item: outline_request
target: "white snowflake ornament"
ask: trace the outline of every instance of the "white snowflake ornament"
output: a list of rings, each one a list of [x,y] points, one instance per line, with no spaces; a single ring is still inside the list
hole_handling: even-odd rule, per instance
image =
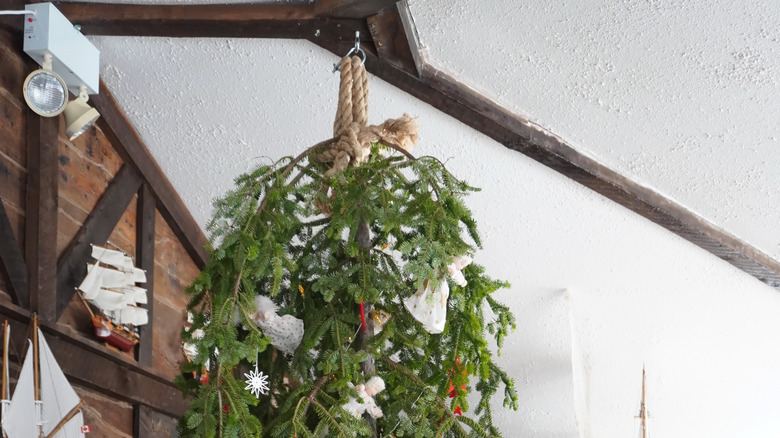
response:
[[[247,386],[244,388],[249,391],[258,398],[260,394],[265,395],[269,389],[268,384],[268,377],[263,372],[258,370],[257,363],[254,370],[249,372],[245,374]]]

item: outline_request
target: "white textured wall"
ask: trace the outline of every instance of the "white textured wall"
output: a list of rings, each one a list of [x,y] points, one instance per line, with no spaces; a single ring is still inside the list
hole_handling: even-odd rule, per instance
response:
[[[423,131],[416,155],[429,154],[444,159],[455,174],[484,189],[468,200],[483,233],[485,247],[475,258],[495,277],[510,280],[513,289],[500,292],[500,299],[510,304],[518,319],[518,329],[508,340],[501,363],[517,381],[521,407],[519,412],[496,410],[506,437],[578,437],[574,403],[576,395],[588,412],[581,427],[587,437],[614,438],[634,435],[643,362],[648,367],[650,408],[655,418],[655,436],[687,438],[778,437],[780,426],[775,420],[780,409],[780,353],[776,344],[780,333],[780,293],[670,233],[531,160],[500,145],[372,77],[371,120],[375,122],[407,112],[419,115]],[[294,154],[330,135],[337,94],[337,76],[330,73],[335,57],[306,42],[284,41],[92,38],[102,53],[104,79],[200,224],[210,216],[210,200],[229,189],[233,178],[260,160]],[[574,370],[584,383],[572,386],[571,345],[579,346],[582,364]],[[561,101],[561,109],[571,108],[568,101]]]
[[[732,1],[728,0],[639,0],[554,2],[543,0],[409,0],[428,62],[485,93],[509,109],[536,122],[594,159],[674,200],[780,261],[780,204],[772,201],[780,190],[780,17],[777,0]]]

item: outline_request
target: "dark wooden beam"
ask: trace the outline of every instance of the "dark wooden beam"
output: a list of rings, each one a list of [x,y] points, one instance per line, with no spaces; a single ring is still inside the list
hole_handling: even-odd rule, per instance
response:
[[[58,147],[59,117],[44,118],[27,109],[27,177],[25,243],[26,261],[30,276],[29,285],[29,299],[30,309],[38,312],[40,320],[49,323],[56,321],[57,249],[56,250],[58,215]]]
[[[143,404],[167,415],[175,417],[181,416],[188,408],[188,401],[183,398],[181,393],[170,380],[156,372],[153,368],[140,365],[120,354],[107,349],[102,345],[85,338],[80,334],[62,326],[51,325],[41,322],[41,329],[46,337],[47,342],[63,371],[71,383],[93,390],[108,397],[129,403]],[[8,320],[11,325],[11,333],[13,345],[24,346],[30,322],[31,313],[15,305],[0,305],[0,317]]]
[[[56,7],[73,23],[80,25],[82,33],[88,35],[145,36],[186,37],[276,38],[301,39],[316,37],[326,40],[353,40],[355,30],[359,30],[370,38],[364,20],[345,18],[316,17],[312,5],[233,4],[229,5],[156,5],[59,2]]]
[[[61,256],[58,264],[56,280],[56,316],[58,320],[73,297],[77,286],[83,279],[86,274],[86,264],[91,258],[91,244],[104,245],[141,186],[141,181],[134,168],[125,164],[116,174],[79,230]]]
[[[101,115],[97,123],[126,164],[133,167],[147,184],[157,199],[157,208],[192,259],[199,268],[203,268],[208,260],[208,252],[205,247],[207,238],[149,151],[140,137],[119,107],[113,96],[104,83],[100,81],[100,95],[91,96],[90,100]]]
[[[375,14],[382,10],[394,5],[397,0],[319,0],[314,5],[315,14],[322,16],[349,18],[365,18]]]
[[[29,291],[28,287],[29,273],[20,247],[15,237],[9,220],[4,207],[2,200],[0,200],[0,243],[0,270],[7,279],[11,289],[10,294],[14,303],[24,308],[29,308]]]
[[[576,181],[602,195],[648,219],[733,265],[772,287],[780,289],[780,263],[753,247],[741,241],[667,198],[615,172],[572,148],[560,139],[545,132],[525,119],[514,114],[430,65],[425,65],[419,78],[369,53],[366,62],[367,69],[378,77],[449,115],[511,149],[515,150]],[[341,57],[350,49],[350,43],[329,43],[312,39],[315,43]]]
[[[417,60],[413,54],[410,45],[411,38],[409,38],[397,4],[393,5],[367,18],[368,26],[372,36],[377,55],[381,59],[414,76],[419,76],[422,66],[417,64]]]
[[[144,183],[138,193],[136,236],[136,263],[138,267],[146,271],[146,283],[142,286],[146,287],[148,304],[144,305],[147,310],[149,323],[139,328],[140,341],[138,345],[137,358],[142,365],[151,365],[153,353],[154,305],[155,233],[156,201],[150,188]]]

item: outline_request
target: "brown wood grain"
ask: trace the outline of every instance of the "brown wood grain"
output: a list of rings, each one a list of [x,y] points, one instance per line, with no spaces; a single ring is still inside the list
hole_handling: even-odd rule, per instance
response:
[[[56,321],[56,308],[57,260],[56,247],[58,216],[58,178],[57,141],[59,129],[59,117],[44,118],[28,110],[26,116],[27,124],[27,164],[25,248],[26,261],[30,275],[29,287],[30,309],[39,313],[40,321],[49,322]]]
[[[378,77],[447,114],[509,148],[529,157],[648,219],[733,265],[772,287],[780,289],[780,263],[748,244],[722,230],[673,201],[617,173],[577,151],[558,138],[539,129],[527,120],[514,114],[437,69],[425,64],[420,79],[369,53],[366,62],[367,69]],[[311,40],[338,56],[350,48],[348,43],[331,44]]]
[[[52,351],[63,371],[71,383],[99,393],[114,400],[130,403],[143,404],[168,415],[178,417],[186,411],[188,403],[169,379],[150,367],[139,365],[132,359],[112,351],[80,334],[58,325],[51,325],[41,322],[41,328]],[[28,311],[12,304],[0,305],[0,318],[8,320],[11,324],[11,337],[14,345],[24,345],[31,315]],[[18,363],[18,357],[11,357],[12,360]]]
[[[74,388],[81,399],[84,403],[82,410],[84,417],[84,424],[91,426],[92,430],[84,437],[93,438],[131,438],[133,430],[133,412],[132,405],[125,402],[118,401],[91,390],[75,386]]]
[[[185,37],[195,33],[207,37],[307,39],[316,35],[323,39],[332,41],[354,39],[354,30],[362,30],[370,40],[364,20],[323,17],[316,17],[311,5],[238,4],[220,5],[142,5],[63,2],[56,5],[72,23],[81,25],[82,34],[88,35],[145,36]]]
[[[98,201],[96,205],[69,246],[63,253],[57,266],[56,285],[56,319],[60,317],[74,295],[76,286],[80,283],[86,273],[86,264],[91,258],[90,244],[104,245],[141,185],[141,179],[132,167],[125,165],[116,175]]]
[[[177,193],[135,130],[119,107],[115,99],[101,80],[99,96],[94,96],[91,100],[102,116],[99,120],[100,127],[125,162],[134,167],[149,186],[157,199],[157,207],[187,251],[199,267],[203,267],[208,259],[208,251],[204,248],[207,240],[205,235],[190,213]]]
[[[317,15],[324,15],[333,17],[354,18],[365,18],[394,5],[397,0],[318,0],[314,5],[314,10]]]
[[[29,273],[26,265],[21,247],[17,241],[2,201],[0,199],[0,243],[0,270],[10,287],[8,291],[14,303],[25,308],[29,307]]]
[[[171,438],[179,436],[176,429],[177,420],[167,415],[162,414],[142,405],[136,405],[134,408],[134,438],[145,438],[149,437],[162,438]]]
[[[398,6],[394,4],[393,5],[367,18],[368,26],[373,38],[374,44],[378,57],[383,60],[414,76],[419,76],[418,66],[412,53],[406,31],[399,12]]]
[[[156,201],[150,188],[144,184],[139,191],[138,198],[136,244],[136,266],[146,271],[147,282],[142,285],[147,291],[148,304],[144,306],[147,310],[150,324],[140,327],[140,342],[138,346],[137,359],[142,365],[151,365],[153,356],[153,338],[152,334],[154,330],[155,288],[154,289],[155,249]],[[178,294],[184,294],[181,289]]]

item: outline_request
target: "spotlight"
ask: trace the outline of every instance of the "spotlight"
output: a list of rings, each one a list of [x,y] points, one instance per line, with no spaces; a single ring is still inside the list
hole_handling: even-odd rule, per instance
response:
[[[64,80],[52,70],[52,55],[46,54],[43,61],[42,68],[31,73],[27,76],[23,86],[23,96],[29,107],[36,113],[44,117],[53,117],[58,115],[65,110],[67,102],[67,86]]]
[[[97,110],[87,105],[88,97],[87,91],[85,86],[81,86],[78,97],[69,103],[65,109],[64,114],[66,129],[66,134],[71,141],[83,133],[98,119],[100,115]]]

